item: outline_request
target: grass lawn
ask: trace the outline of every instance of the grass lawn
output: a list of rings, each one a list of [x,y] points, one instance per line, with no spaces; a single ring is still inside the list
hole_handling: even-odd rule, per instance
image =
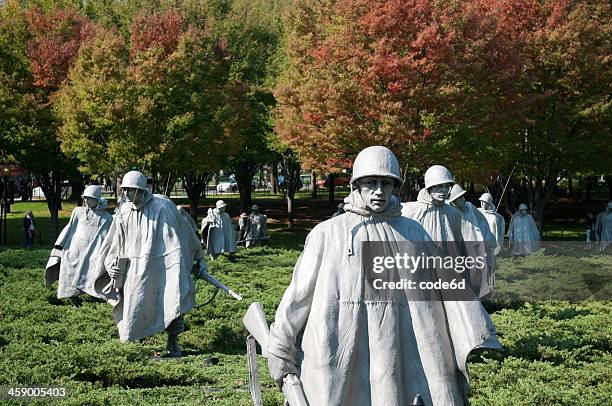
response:
[[[220,293],[211,305],[195,309],[186,316],[187,331],[181,335],[181,345],[186,356],[177,360],[161,360],[153,358],[154,352],[164,349],[166,334],[161,332],[141,342],[120,343],[109,305],[85,298],[80,307],[56,298],[56,291],[43,288],[43,269],[49,253],[47,249],[28,251],[16,249],[0,250],[0,385],[62,385],[68,388],[69,396],[56,405],[160,404],[249,405],[248,378],[244,341],[246,333],[240,319],[252,301],[262,301],[269,322],[290,279],[293,266],[301,251],[295,240],[303,239],[303,232],[296,234],[285,232],[278,234],[273,246],[239,251],[237,264],[223,258],[210,264],[213,274],[244,296],[244,301],[238,302]],[[529,287],[517,274],[521,269],[541,269],[545,267],[541,254],[518,260],[502,259],[499,264],[498,279],[501,299],[486,304],[497,327],[504,350],[473,355],[470,363],[472,405],[567,405],[596,406],[612,404],[612,334],[610,302],[600,301],[573,303],[562,301],[521,302],[504,299],[504,294]],[[555,256],[552,267],[565,263],[568,277],[587,266],[586,272],[609,271],[612,266],[610,256],[596,255],[589,260],[568,256]],[[281,406],[282,398],[268,376],[265,360],[260,357],[260,374],[262,378],[264,404]],[[201,280],[196,283],[198,303],[205,302],[213,290]],[[213,355],[220,359],[219,365],[206,365],[205,360]]]

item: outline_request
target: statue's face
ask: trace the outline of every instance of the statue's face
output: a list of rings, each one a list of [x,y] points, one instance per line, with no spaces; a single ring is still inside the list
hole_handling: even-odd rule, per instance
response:
[[[144,195],[140,189],[136,188],[124,188],[124,192],[126,197],[128,201],[132,202],[133,204],[137,206],[141,203],[144,196]]]
[[[370,177],[365,177],[358,180],[358,187],[360,195],[368,210],[377,213],[384,212],[390,201],[394,187],[394,183],[393,179],[386,177],[377,177],[374,176]]]
[[[92,197],[85,197],[84,200],[86,207],[93,209],[97,207],[99,203],[98,200]]]
[[[454,207],[459,208],[463,208],[465,205],[465,200],[464,196],[460,196],[451,202]]]
[[[450,190],[453,186],[452,182],[439,185],[431,186],[428,191],[434,201],[441,203],[445,202],[448,198],[450,194]]]
[[[525,215],[527,214],[527,209],[522,209],[518,211],[520,212],[519,213],[524,216]]]
[[[221,207],[217,210],[221,213],[224,213],[225,212],[225,208],[227,207],[224,206],[222,207]]]
[[[490,210],[491,206],[491,204],[487,202],[483,201],[481,201],[481,208],[483,208],[485,210]]]

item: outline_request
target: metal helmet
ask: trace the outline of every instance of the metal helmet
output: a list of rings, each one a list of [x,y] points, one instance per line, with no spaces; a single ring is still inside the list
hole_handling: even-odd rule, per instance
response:
[[[523,210],[528,210],[528,206],[526,204],[522,203],[519,206],[518,210],[520,211]]]
[[[439,165],[434,165],[427,169],[424,176],[425,184],[425,188],[428,189],[433,186],[439,185],[447,183],[454,183],[454,178],[451,172],[446,167]]]
[[[479,199],[480,201],[485,202],[489,204],[494,205],[493,196],[489,193],[483,193]]]
[[[121,188],[135,188],[145,190],[146,188],[146,179],[145,175],[138,171],[128,171],[124,176],[121,183]]]
[[[223,208],[224,207],[228,205],[222,200],[218,200],[215,205],[217,209]]]
[[[353,174],[351,180],[351,184],[361,178],[369,176],[378,176],[391,178],[398,182],[402,181],[400,176],[399,163],[393,152],[387,148],[382,146],[371,146],[362,150],[355,159],[353,165]]]
[[[85,188],[85,189],[82,195],[83,198],[88,197],[97,199],[98,201],[102,198],[101,193],[101,186],[99,185],[90,185]]]
[[[459,184],[455,184],[451,189],[450,193],[449,202],[451,202],[464,195],[466,192]]]

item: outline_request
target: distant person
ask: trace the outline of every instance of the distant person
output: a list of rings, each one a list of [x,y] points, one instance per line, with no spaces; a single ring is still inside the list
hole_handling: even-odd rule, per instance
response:
[[[536,224],[533,218],[528,212],[528,206],[523,203],[519,205],[519,211],[512,217],[509,228],[508,234],[510,245],[510,256],[525,256],[540,249],[540,235]]]
[[[606,209],[599,214],[597,218],[595,227],[597,240],[602,242],[602,249],[608,246],[608,244],[612,239],[612,200],[607,205]]]
[[[237,224],[237,238],[239,245],[240,243],[244,244],[245,240],[246,231],[248,220],[248,215],[246,212],[242,212],[239,217]]]
[[[45,282],[47,288],[57,279],[58,283],[57,298],[71,298],[86,293],[92,296],[96,296],[94,285],[97,275],[98,258],[101,246],[107,234],[112,222],[112,215],[106,211],[108,202],[101,196],[101,185],[91,185],[86,187],[82,195],[84,206],[75,208],[72,212],[69,223],[63,229],[55,243],[46,267]]]
[[[214,261],[221,253],[225,252],[229,253],[230,259],[234,259],[237,248],[237,242],[234,228],[229,214],[225,212],[227,204],[222,200],[218,200],[214,209],[208,211],[207,215],[202,221],[200,231],[206,245],[206,254],[210,256]]]
[[[588,242],[592,242],[597,241],[596,231],[596,227],[597,217],[590,212],[588,212],[587,211],[585,225],[586,223],[586,241]]]
[[[260,213],[258,205],[253,205],[251,208],[251,212],[246,222],[245,239],[245,247],[248,248],[254,246],[258,246],[265,245],[269,239],[267,232],[267,216]]]
[[[35,222],[33,214],[31,210],[29,210],[24,218],[23,223],[24,236],[25,238],[24,247],[27,249],[31,249],[33,245],[34,241],[35,233]]]
[[[344,203],[342,202],[338,204],[337,209],[332,215],[331,218],[333,218],[342,214],[344,214]]]

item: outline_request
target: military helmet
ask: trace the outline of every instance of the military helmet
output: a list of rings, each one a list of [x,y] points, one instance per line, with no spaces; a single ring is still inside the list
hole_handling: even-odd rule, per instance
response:
[[[428,189],[433,186],[449,183],[454,183],[454,178],[451,172],[446,167],[439,165],[434,165],[427,169],[424,176],[425,184],[425,188]]]
[[[363,177],[372,176],[389,177],[400,183],[402,180],[400,176],[399,162],[393,152],[388,148],[381,146],[371,146],[362,150],[355,159],[353,165],[353,172],[351,180],[351,184]]]
[[[128,171],[124,176],[121,183],[121,188],[135,188],[145,190],[146,188],[146,178],[144,174],[138,171]]]
[[[98,201],[102,199],[101,190],[101,186],[99,185],[90,185],[85,188],[85,189],[82,195],[83,198],[88,197],[97,199]]]
[[[464,195],[466,192],[459,184],[455,184],[451,189],[450,193],[449,202],[451,202]]]

